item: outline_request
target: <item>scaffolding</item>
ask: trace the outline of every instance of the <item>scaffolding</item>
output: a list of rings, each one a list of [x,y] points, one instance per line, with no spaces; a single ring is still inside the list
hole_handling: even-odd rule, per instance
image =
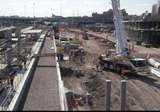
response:
[[[19,76],[27,70],[27,66],[30,62],[29,59],[31,59],[31,52],[32,48],[38,40],[39,36],[42,32],[41,30],[31,30],[32,27],[29,27],[24,29],[23,30],[24,26],[18,26],[15,31],[15,27],[12,27],[0,29],[0,110],[5,110],[8,106],[8,102],[10,102],[14,95],[16,91],[17,86],[21,81],[21,76]],[[14,30],[15,35],[14,42],[12,40],[12,34]],[[53,54],[46,54],[49,55],[55,55]]]
[[[0,75],[2,75],[2,71],[4,73],[6,69],[6,67],[9,67],[11,63],[12,57],[9,55],[12,53],[10,53],[12,49],[12,44],[11,35],[11,31],[1,31],[0,34],[1,34],[0,39]]]

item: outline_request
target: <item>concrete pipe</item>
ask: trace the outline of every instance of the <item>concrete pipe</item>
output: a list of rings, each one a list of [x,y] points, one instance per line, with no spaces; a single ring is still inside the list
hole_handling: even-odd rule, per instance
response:
[[[148,60],[149,64],[150,64],[155,67],[158,68],[160,68],[160,62],[157,62],[155,59],[151,58],[149,59]]]

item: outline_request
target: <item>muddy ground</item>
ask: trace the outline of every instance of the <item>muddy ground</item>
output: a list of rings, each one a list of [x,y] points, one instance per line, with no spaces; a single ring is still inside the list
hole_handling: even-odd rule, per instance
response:
[[[82,64],[78,64],[74,61],[72,61],[60,62],[62,77],[65,87],[73,91],[78,94],[84,95],[87,90],[93,97],[93,104],[94,105],[90,106],[90,110],[105,110],[105,88],[104,79],[108,79],[112,81],[112,89],[111,106],[111,110],[120,110],[120,81],[124,79],[124,78],[120,76],[120,74],[112,72],[113,71],[105,71],[99,72],[95,70],[98,56],[106,51],[105,50],[104,48],[108,48],[102,40],[96,39],[95,41],[94,37],[89,37],[89,40],[82,40],[83,42],[83,46],[86,52],[85,61],[86,62]],[[126,109],[129,110],[160,110],[160,78],[150,74],[151,75],[134,75],[128,74],[125,78],[128,82],[127,85],[127,102]],[[74,73],[75,68],[78,68],[81,72],[81,74],[78,78]],[[88,83],[85,87],[81,86],[83,81],[87,81]]]

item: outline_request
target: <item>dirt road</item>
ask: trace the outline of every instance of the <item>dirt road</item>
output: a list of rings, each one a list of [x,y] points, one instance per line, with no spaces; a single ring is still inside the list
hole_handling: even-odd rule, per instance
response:
[[[121,74],[114,73],[110,71],[97,72],[95,69],[95,64],[99,55],[105,52],[106,48],[105,44],[100,40],[95,40],[94,37],[89,37],[89,40],[82,41],[84,42],[83,46],[86,52],[85,60],[85,64],[80,66],[80,68],[83,72],[85,77],[81,78],[69,77],[64,79],[65,84],[67,84],[67,87],[74,88],[78,91],[76,92],[82,92],[83,94],[83,89],[81,86],[81,82],[85,80],[89,81],[88,89],[89,93],[91,93],[93,97],[93,105],[91,106],[91,110],[105,110],[105,90],[104,81],[101,79],[108,79],[112,81],[112,93],[111,106],[111,110],[120,110],[120,81],[124,79],[119,75]],[[152,75],[145,76],[139,75],[127,75],[126,77],[128,82],[127,85],[127,107],[126,105],[127,110],[160,110],[160,78],[157,77]],[[74,69],[75,65],[73,63],[72,69]],[[70,67],[72,65],[70,61],[69,63]],[[157,49],[152,52],[156,53]],[[145,48],[137,48],[139,49],[143,49]]]
[[[140,75],[126,75],[128,83],[127,86],[127,110],[159,110],[160,108],[160,78],[157,77],[153,75],[144,76]],[[102,78],[108,79],[112,81],[112,105],[111,109],[115,110],[119,110],[120,108],[120,80],[122,80],[122,77],[118,74],[108,71],[103,71],[100,76]],[[92,44],[88,44],[88,46],[92,46],[90,50],[88,48],[88,52],[91,52],[93,48],[95,53],[96,51],[98,55],[100,52],[104,52],[104,46],[102,46],[98,40],[98,42],[94,40],[93,39],[91,37],[88,43],[92,43],[93,40],[95,44],[99,46],[99,51],[96,45],[95,50],[94,47]],[[101,107],[101,106],[95,103],[95,106],[97,106],[93,109],[104,109],[104,107],[102,108],[98,108]],[[97,100],[97,102],[103,102],[105,101]],[[157,50],[156,48],[156,51],[152,51],[154,54]],[[144,50],[149,51],[151,50],[146,49]],[[104,97],[101,99],[104,100]],[[144,49],[142,46],[140,49],[142,48]],[[101,104],[103,103],[98,103]],[[102,94],[101,92],[100,94]]]

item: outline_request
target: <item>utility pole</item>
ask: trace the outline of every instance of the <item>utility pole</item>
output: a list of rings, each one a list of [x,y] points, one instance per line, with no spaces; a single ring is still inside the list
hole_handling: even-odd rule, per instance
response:
[[[24,5],[24,18],[26,15],[26,5]]]
[[[33,2],[33,18],[35,18],[35,2]]]
[[[60,7],[59,5],[60,11],[60,16],[62,16],[62,0],[60,0]]]
[[[33,12],[34,24],[34,28],[35,26],[35,2],[33,2]]]

